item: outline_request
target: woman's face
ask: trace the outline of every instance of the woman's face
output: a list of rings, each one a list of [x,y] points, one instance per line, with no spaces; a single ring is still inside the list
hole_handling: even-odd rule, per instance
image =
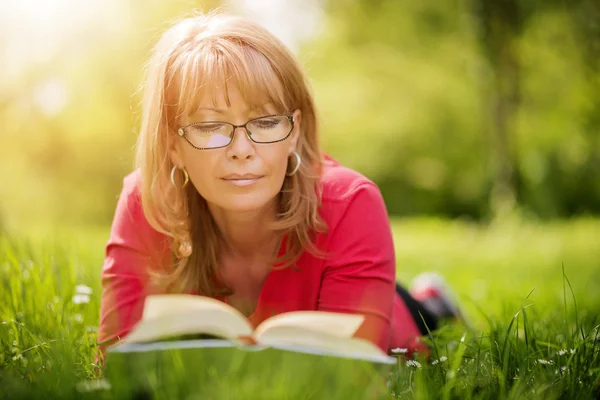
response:
[[[227,147],[204,150],[195,149],[182,137],[176,136],[169,146],[171,159],[176,166],[186,169],[193,184],[201,196],[212,206],[227,212],[259,211],[272,205],[283,184],[290,154],[295,150],[299,134],[301,112],[297,109],[294,113],[294,125],[292,133],[286,140],[274,143],[258,144],[249,139],[244,128],[236,128],[232,142]],[[228,122],[235,125],[241,125],[254,118],[277,113],[272,104],[265,104],[262,110],[253,110],[248,107],[237,88],[228,87],[229,107],[226,101],[226,93],[217,93],[215,105],[211,96],[204,96],[196,113],[190,116],[183,116],[180,121],[180,126],[186,126],[192,123],[211,121]]]

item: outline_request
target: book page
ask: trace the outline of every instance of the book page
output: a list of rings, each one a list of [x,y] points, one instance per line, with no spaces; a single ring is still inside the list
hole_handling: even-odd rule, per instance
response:
[[[388,360],[387,354],[376,345],[367,340],[356,338],[335,336],[328,333],[318,331],[314,331],[310,328],[299,328],[290,326],[280,326],[263,332],[257,339],[260,344],[282,349],[287,349],[318,354],[326,354],[340,356],[344,356],[350,358],[368,358],[382,360]]]
[[[146,298],[142,319],[121,343],[138,343],[156,341],[175,336],[198,334],[207,334],[233,340],[243,336],[250,336],[252,332],[252,327],[245,317],[238,311],[232,307],[212,298],[192,295],[153,295]]]
[[[295,311],[277,315],[268,319],[260,324],[255,331],[256,339],[270,331],[284,327],[291,327],[298,330],[309,329],[314,332],[319,332],[340,338],[349,338],[353,336],[364,321],[364,316],[356,314],[348,314],[320,311]]]
[[[367,340],[352,337],[364,321],[364,316],[355,314],[348,314],[318,311],[298,311],[280,314],[265,321],[256,328],[254,335],[258,343],[277,348],[296,348],[311,352],[344,355],[351,357],[369,356],[381,360],[387,360],[387,355],[376,345]]]

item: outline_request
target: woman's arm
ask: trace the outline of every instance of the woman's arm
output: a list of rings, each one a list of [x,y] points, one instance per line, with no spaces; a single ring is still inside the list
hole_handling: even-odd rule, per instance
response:
[[[145,299],[151,291],[151,278],[150,271],[161,267],[160,263],[164,260],[166,241],[160,239],[165,236],[160,234],[151,227],[144,216],[136,184],[136,177],[132,174],[125,178],[124,185],[117,205],[109,239],[106,248],[106,253],[102,273],[102,293],[98,339],[102,350],[125,336],[141,318]]]
[[[387,352],[389,342],[391,318],[395,291],[395,258],[392,236],[386,208],[378,188],[371,181],[360,184],[355,190],[337,223],[329,233],[330,238],[318,303],[318,309],[322,310],[363,314],[367,318],[355,336],[370,340]]]

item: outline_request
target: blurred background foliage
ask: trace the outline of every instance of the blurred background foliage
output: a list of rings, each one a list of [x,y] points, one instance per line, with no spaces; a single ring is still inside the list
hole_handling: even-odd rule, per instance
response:
[[[379,0],[324,0],[273,2],[240,0],[226,2],[227,9],[247,13],[275,27],[310,26],[291,43],[311,78],[320,113],[324,149],[336,159],[373,179],[381,188],[391,214],[404,216],[417,214],[482,220],[517,214],[542,219],[600,213],[600,3],[596,0],[425,0],[421,1]],[[123,178],[133,167],[133,151],[141,113],[139,106],[144,64],[156,39],[172,20],[195,8],[207,11],[222,4],[217,1],[140,1],[0,0],[0,223],[6,226],[47,223],[105,225],[110,223]]]

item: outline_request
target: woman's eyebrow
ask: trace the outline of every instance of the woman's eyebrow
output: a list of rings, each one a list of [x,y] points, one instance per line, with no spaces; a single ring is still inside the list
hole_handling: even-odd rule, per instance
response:
[[[221,109],[210,107],[202,107],[202,106],[197,108],[198,111],[210,111],[215,112],[221,114],[225,114],[226,112],[226,111]]]
[[[269,102],[262,104],[261,105],[257,104],[252,105],[248,107],[247,106],[246,112],[256,112],[265,111],[269,109],[270,108],[274,108],[273,104]],[[224,109],[222,109],[211,107],[205,106],[201,106],[197,108],[196,107],[196,112],[199,111],[209,111],[214,112],[220,114],[226,114],[228,110]]]

